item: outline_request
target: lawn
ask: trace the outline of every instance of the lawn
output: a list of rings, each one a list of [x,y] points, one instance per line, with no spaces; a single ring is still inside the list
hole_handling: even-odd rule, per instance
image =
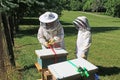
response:
[[[99,67],[98,74],[99,75],[101,80],[119,80],[120,76],[120,54],[120,18],[116,18],[108,16],[102,15],[95,13],[89,13],[77,11],[63,11],[61,17],[60,15],[60,20],[64,28],[65,34],[65,43],[66,49],[69,53],[68,55],[68,59],[74,59],[75,57],[75,44],[77,35],[77,31],[73,25],[72,26],[72,21],[78,16],[84,16],[88,17],[90,26],[91,26],[92,38],[92,44],[90,48],[88,59],[90,62]],[[40,49],[41,49],[40,43],[38,42],[37,37],[37,32],[39,27],[39,23],[38,18],[32,18],[32,20],[33,21],[29,22],[29,19],[26,19],[23,24],[20,25],[20,29],[15,36],[15,48],[14,46],[15,56],[16,66],[17,70],[15,75],[13,78],[13,80],[35,80],[39,78],[40,78],[40,72],[39,74],[34,64],[37,60],[37,56],[35,54],[35,50]]]

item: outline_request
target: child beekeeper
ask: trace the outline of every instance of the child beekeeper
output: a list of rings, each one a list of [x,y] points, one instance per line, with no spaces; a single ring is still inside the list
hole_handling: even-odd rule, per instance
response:
[[[77,58],[81,57],[85,59],[87,59],[89,48],[91,44],[91,33],[89,23],[87,17],[83,16],[80,16],[76,18],[73,22],[74,25],[78,31],[77,39],[76,44],[76,56]]]
[[[37,37],[40,43],[41,43],[42,49],[46,49],[50,47],[51,46],[54,48],[59,48],[59,47],[64,49],[65,48],[64,43],[64,31],[62,26],[58,19],[58,14],[57,14],[53,12],[46,12],[39,17],[40,25],[38,32]]]

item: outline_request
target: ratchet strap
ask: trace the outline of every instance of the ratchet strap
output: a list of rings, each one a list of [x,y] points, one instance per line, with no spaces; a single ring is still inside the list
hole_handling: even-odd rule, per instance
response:
[[[50,44],[49,47],[52,51],[54,54],[54,59],[55,57],[54,62],[55,64],[57,61],[57,55],[54,49]]]
[[[77,65],[76,65],[72,62],[69,60],[68,59],[68,63],[69,63],[77,69],[77,73],[78,71],[79,73],[83,78],[83,76],[88,77],[89,77],[89,75],[87,69],[85,67],[81,68],[82,67],[77,67]]]

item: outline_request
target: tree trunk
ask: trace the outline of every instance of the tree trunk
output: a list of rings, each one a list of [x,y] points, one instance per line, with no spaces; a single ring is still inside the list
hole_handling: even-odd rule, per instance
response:
[[[7,80],[6,71],[4,61],[4,56],[3,43],[3,27],[1,21],[1,13],[0,15],[0,80]]]
[[[14,16],[9,16],[9,22],[11,35],[12,44],[14,47],[14,26],[15,28],[14,21]]]
[[[15,66],[14,55],[13,49],[12,40],[10,28],[8,18],[6,14],[4,13],[2,13],[2,20],[5,34],[7,45],[9,52],[8,54],[10,58],[11,65],[14,66]]]

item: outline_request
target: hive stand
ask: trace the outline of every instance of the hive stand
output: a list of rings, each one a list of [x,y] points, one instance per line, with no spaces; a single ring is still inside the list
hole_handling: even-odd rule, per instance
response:
[[[41,75],[41,79],[36,79],[39,80],[52,80],[52,76],[50,72],[49,72],[47,68],[46,69],[42,69],[42,68],[38,62],[36,62],[35,65],[39,73],[40,71]]]

